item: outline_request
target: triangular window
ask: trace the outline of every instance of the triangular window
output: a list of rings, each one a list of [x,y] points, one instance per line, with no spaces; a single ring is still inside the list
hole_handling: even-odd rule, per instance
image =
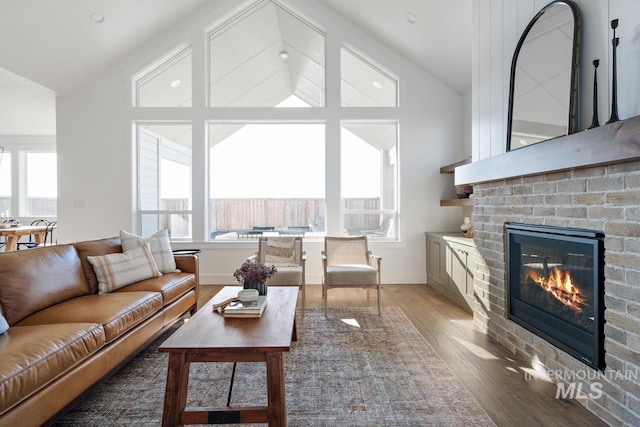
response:
[[[341,53],[341,103],[343,107],[396,107],[398,95],[397,90],[398,84],[397,79],[384,72],[380,66],[374,65],[372,61],[367,61],[361,56],[346,48],[342,48]]]
[[[274,107],[292,95],[294,95],[312,107],[324,107],[324,79],[325,35],[302,18],[272,1],[262,1],[233,19],[217,27],[209,36],[210,86],[210,105],[214,107]]]
[[[135,106],[142,107],[192,107],[192,56],[190,47],[182,48],[172,52],[159,60],[133,78],[135,89]]]

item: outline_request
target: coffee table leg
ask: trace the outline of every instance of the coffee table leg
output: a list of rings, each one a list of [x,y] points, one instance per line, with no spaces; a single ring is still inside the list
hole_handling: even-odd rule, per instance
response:
[[[186,355],[183,353],[169,353],[169,358],[167,378],[164,407],[162,425],[164,427],[169,427],[182,426],[181,417],[186,405],[186,401],[189,375],[189,364],[186,360]]]
[[[285,396],[283,354],[280,352],[270,352],[266,354],[266,365],[268,404],[268,425],[272,427],[275,426],[286,426]]]

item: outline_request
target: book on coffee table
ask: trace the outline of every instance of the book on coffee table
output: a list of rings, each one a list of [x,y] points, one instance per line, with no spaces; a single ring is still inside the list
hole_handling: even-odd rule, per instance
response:
[[[266,306],[266,295],[260,295],[255,300],[248,304],[237,301],[232,302],[223,309],[222,313],[224,317],[259,318],[262,314]]]

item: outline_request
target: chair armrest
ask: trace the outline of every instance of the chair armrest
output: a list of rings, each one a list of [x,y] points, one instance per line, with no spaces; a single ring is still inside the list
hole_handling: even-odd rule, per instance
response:
[[[253,254],[253,255],[246,258],[247,261],[256,262],[257,262],[257,260],[258,254],[257,253]]]
[[[381,265],[382,257],[374,254],[370,251],[368,251],[369,262],[372,267],[375,262],[377,264],[377,268],[379,271]]]

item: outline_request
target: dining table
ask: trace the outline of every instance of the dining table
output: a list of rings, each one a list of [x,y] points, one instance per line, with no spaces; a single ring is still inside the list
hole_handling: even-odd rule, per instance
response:
[[[0,237],[4,237],[6,239],[6,243],[4,249],[5,252],[18,250],[18,242],[22,236],[32,235],[35,245],[41,245],[45,243],[45,235],[47,231],[51,231],[57,227],[50,225],[48,226],[21,226],[5,228],[0,228]]]

